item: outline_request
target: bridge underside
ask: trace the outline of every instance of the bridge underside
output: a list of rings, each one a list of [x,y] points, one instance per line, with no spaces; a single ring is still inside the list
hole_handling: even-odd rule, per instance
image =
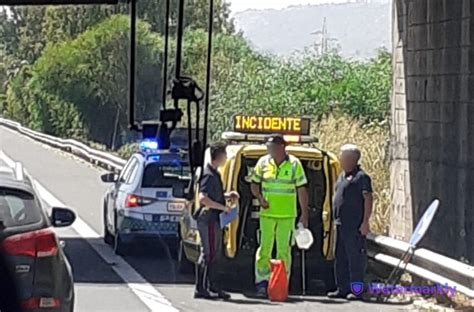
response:
[[[473,263],[474,259],[474,1],[466,0],[393,0],[393,69],[394,73],[392,102],[391,187],[392,197],[391,236],[407,239],[416,223],[433,198],[440,198],[441,205],[433,224],[422,243],[425,247],[459,259],[463,258]]]

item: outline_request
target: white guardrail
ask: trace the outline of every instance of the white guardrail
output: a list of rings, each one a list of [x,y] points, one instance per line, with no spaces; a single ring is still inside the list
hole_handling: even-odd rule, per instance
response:
[[[426,249],[417,249],[411,262],[407,267],[407,271],[421,278],[440,284],[447,284],[451,286],[456,286],[457,290],[471,298],[474,298],[474,267],[461,262],[433,252]],[[27,128],[16,122],[2,118],[0,118],[0,126],[8,128],[24,135],[32,139],[75,155],[93,164],[114,172],[118,172],[122,169],[126,162],[124,159],[103,151],[96,150],[82,143],[72,139],[62,139],[35,131]],[[390,266],[396,266],[401,256],[409,247],[408,243],[384,236],[370,234],[368,237],[368,253],[369,257]]]
[[[64,139],[41,133],[22,126],[22,125],[17,122],[11,121],[0,117],[0,125],[9,128],[37,141],[62,150],[75,155],[91,163],[111,171],[119,172],[122,169],[126,162],[124,159],[106,152],[94,149],[78,141],[71,139]]]

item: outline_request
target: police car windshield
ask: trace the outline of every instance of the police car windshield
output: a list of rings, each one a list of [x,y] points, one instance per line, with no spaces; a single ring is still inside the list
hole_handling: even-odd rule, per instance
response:
[[[37,223],[41,221],[41,215],[39,207],[37,207],[36,202],[31,194],[26,193],[9,189],[4,189],[0,188],[0,230]]]
[[[173,187],[174,184],[182,182],[190,178],[191,175],[189,166],[187,166],[180,164],[165,164],[158,162],[154,162],[146,165],[144,172],[142,183],[142,187],[146,188],[167,187]]]

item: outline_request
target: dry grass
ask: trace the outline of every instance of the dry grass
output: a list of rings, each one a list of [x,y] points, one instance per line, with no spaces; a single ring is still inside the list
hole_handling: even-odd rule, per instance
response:
[[[339,116],[331,115],[314,126],[313,132],[319,139],[319,146],[327,150],[337,153],[342,145],[348,143],[356,144],[362,150],[362,166],[367,173],[371,176],[374,192],[374,209],[371,221],[371,231],[378,234],[386,234],[388,230],[390,218],[389,212],[390,196],[390,178],[388,152],[389,131],[388,123],[372,124],[363,124],[361,121],[352,119],[346,116]]]
[[[474,299],[471,299],[464,295],[458,292],[457,291],[454,297],[449,299],[452,301],[451,306],[453,306],[456,311],[474,311]],[[439,299],[438,302],[440,301]]]

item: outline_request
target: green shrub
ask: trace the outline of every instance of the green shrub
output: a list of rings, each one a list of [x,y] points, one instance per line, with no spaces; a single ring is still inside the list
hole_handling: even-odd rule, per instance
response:
[[[336,108],[349,116],[366,120],[385,120],[388,116],[389,110],[390,80],[391,74],[390,55],[382,52],[377,58],[368,62],[347,61],[336,55],[327,55],[321,58],[316,58],[309,56],[294,61],[286,61],[264,57],[243,57],[240,62],[232,64],[229,68],[229,72],[222,76],[220,80],[215,80],[212,88],[211,133],[213,138],[217,138],[221,132],[231,127],[231,117],[236,113],[248,113],[252,114],[309,116],[318,121]]]

